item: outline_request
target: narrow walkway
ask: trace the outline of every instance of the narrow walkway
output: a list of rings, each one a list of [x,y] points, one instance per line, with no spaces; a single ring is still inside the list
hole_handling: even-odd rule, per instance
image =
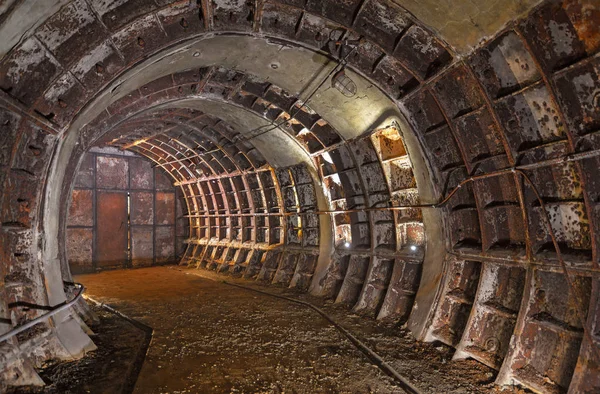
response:
[[[152,327],[154,336],[134,392],[141,393],[402,393],[393,381],[374,366],[344,336],[313,311],[300,305],[224,284],[225,277],[214,273],[171,266],[132,270],[112,271],[76,277],[87,287],[87,294]],[[425,392],[463,393],[496,391],[491,385],[495,372],[473,361],[450,362],[451,350],[444,347],[415,343],[400,329],[355,316],[341,307],[329,305],[326,310],[395,366]],[[280,294],[289,294],[286,290],[254,285],[258,288]],[[317,303],[322,301],[302,294],[303,299]],[[252,282],[231,280],[248,286]]]

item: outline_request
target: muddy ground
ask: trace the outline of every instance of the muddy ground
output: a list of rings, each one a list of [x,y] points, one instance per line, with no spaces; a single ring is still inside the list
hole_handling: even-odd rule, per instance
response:
[[[99,301],[105,302],[154,329],[153,338],[133,393],[402,393],[395,381],[376,367],[340,333],[313,310],[300,305],[225,284],[224,280],[306,300],[320,307],[367,344],[422,391],[429,393],[522,393],[519,389],[494,387],[495,371],[473,360],[451,361],[452,349],[444,345],[417,343],[400,327],[355,315],[345,307],[306,295],[206,271],[171,266],[132,270],[120,270],[80,276],[75,279],[88,287],[87,294]]]
[[[89,327],[95,332],[91,337],[98,349],[89,353],[83,359],[69,362],[50,361],[37,371],[46,384],[44,387],[11,388],[7,393],[63,394],[97,393],[107,394],[128,393],[133,390],[148,344],[147,333],[121,317],[104,309],[92,305],[91,309],[100,320]]]

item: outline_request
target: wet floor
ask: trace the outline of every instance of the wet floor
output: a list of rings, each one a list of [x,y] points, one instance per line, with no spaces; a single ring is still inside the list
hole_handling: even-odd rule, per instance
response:
[[[129,316],[153,328],[154,335],[134,391],[138,393],[398,393],[403,392],[392,379],[378,369],[339,332],[315,312],[303,306],[225,284],[223,279],[280,294],[287,294],[317,303],[376,351],[426,393],[487,393],[495,390],[491,384],[496,372],[473,361],[450,362],[451,349],[438,345],[415,343],[406,332],[397,327],[354,315],[342,306],[332,305],[305,295],[292,295],[288,290],[258,285],[247,281],[233,279],[211,272],[170,266],[130,270],[111,271],[77,277],[87,288],[87,294],[97,300],[109,304]]]

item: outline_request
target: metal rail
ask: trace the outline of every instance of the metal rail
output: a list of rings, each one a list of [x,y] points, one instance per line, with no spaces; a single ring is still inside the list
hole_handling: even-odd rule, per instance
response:
[[[423,392],[416,387],[404,376],[397,371],[364,343],[337,322],[322,310],[314,305],[308,302],[284,296],[229,282],[223,281],[224,284],[255,292],[272,297],[282,299],[287,301],[305,306],[315,311],[349,339],[351,343],[367,356],[373,364],[380,368],[383,372],[392,377],[398,382],[401,389],[410,394],[422,394]]]
[[[78,287],[79,291],[75,297],[71,301],[59,304],[54,306],[52,310],[28,322],[5,333],[0,336],[0,342],[3,342],[24,331],[65,310],[74,305],[80,299],[84,292],[85,288],[82,284],[78,283],[73,284]]]

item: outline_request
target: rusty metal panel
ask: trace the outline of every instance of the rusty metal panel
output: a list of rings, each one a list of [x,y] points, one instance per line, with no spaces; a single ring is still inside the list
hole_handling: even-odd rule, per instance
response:
[[[396,248],[396,235],[394,231],[395,225],[393,221],[377,221],[373,226],[373,234],[374,238],[373,243],[373,247],[377,250],[388,249],[386,250],[394,251]]]
[[[36,175],[40,175],[44,173],[49,159],[52,154],[53,148],[57,138],[24,119],[21,128],[23,132],[19,138],[18,145],[15,152],[12,167],[16,169],[22,169]]]
[[[148,160],[133,158],[129,159],[130,173],[130,187],[133,189],[154,189],[154,179],[152,165]]]
[[[522,41],[514,32],[511,31],[504,34],[474,54],[469,61],[477,77],[481,82],[483,87],[492,98],[496,98],[504,96],[524,87],[540,78],[540,74],[537,68],[534,60]]]
[[[352,306],[358,301],[361,291],[361,290],[369,269],[369,257],[364,257],[353,255],[350,258],[345,274],[343,282],[335,301],[337,303],[343,303]]]
[[[283,254],[282,252],[275,250],[271,251],[267,251],[264,257],[264,261],[257,276],[257,280],[267,282],[271,282],[281,259]]]
[[[390,2],[374,2],[368,1],[358,15],[356,22],[356,28],[359,33],[376,42],[389,52],[393,51],[398,38],[411,24],[409,16],[404,13],[402,8]]]
[[[595,393],[600,392],[600,361],[597,356],[598,349],[600,346],[600,279],[597,275],[593,279],[592,290],[588,321],[588,329],[591,333],[591,342],[589,336],[584,336],[577,364],[574,371],[572,380],[569,387],[569,393]]]
[[[481,277],[472,312],[453,359],[473,358],[495,369],[499,369],[510,346],[510,340],[515,326],[525,282],[525,268],[504,266],[485,263],[481,273]]]
[[[445,280],[443,294],[430,329],[430,335],[449,345],[454,346],[458,344],[467,323],[473,303],[478,285],[478,281],[481,269],[481,263],[476,261],[452,260],[446,262]]]
[[[332,255],[331,264],[323,281],[322,293],[323,297],[335,299],[340,291],[349,265],[350,255],[341,255],[337,252]]]
[[[317,262],[318,256],[301,253],[299,256],[297,265],[293,276],[290,282],[290,288],[294,288],[301,291],[307,291],[310,285]]]
[[[514,95],[504,98],[496,103],[495,109],[504,127],[506,137],[514,156],[523,151],[547,143],[565,139],[565,126],[558,117],[559,112],[553,103],[548,89],[542,85],[534,85]]]
[[[72,273],[85,272],[93,270],[93,228],[69,228],[67,231],[67,252],[68,260]]]
[[[394,260],[384,259],[377,257],[373,257],[372,262],[369,267],[359,299],[354,308],[355,311],[359,311],[375,317],[383,301],[392,276]]]
[[[408,110],[411,115],[409,119],[420,134],[424,134],[444,124],[445,124],[445,118],[432,94],[428,90],[422,89],[406,100],[405,104]]]
[[[557,273],[535,270],[530,273],[524,293],[523,307],[519,315],[513,341],[499,374],[497,383],[506,384],[515,380],[528,387],[539,392],[564,392],[569,386],[577,361],[583,334],[583,328],[577,312],[580,308],[587,311],[591,289],[591,278],[571,275],[570,282],[584,299],[577,297],[563,273]]]
[[[156,168],[154,172],[155,174],[155,186],[156,190],[171,190],[173,187],[173,180],[169,176],[168,177],[164,171],[164,170]]]
[[[141,227],[133,226],[131,229],[131,258],[133,267],[147,266],[152,265],[154,258],[154,232],[152,227]]]
[[[127,196],[125,193],[97,191],[97,239],[96,262],[98,267],[103,267],[124,265],[127,259]]]
[[[85,154],[78,171],[75,182],[75,187],[90,188],[94,187],[95,167],[95,155],[88,153]]]
[[[169,225],[174,224],[175,216],[175,193],[163,192],[157,192],[156,195],[155,207],[156,209],[156,225]]]
[[[4,166],[10,164],[12,153],[14,143],[17,141],[17,135],[21,121],[20,116],[12,112],[0,107],[0,165]]]
[[[462,209],[451,212],[449,223],[450,227],[450,236],[453,247],[457,248],[463,246],[467,247],[480,248],[482,243],[481,232],[477,209],[473,206],[472,208]]]
[[[473,183],[476,198],[481,209],[480,216],[483,223],[482,230],[483,246],[485,251],[491,248],[502,248],[510,245],[515,246],[524,247],[525,243],[525,227],[523,224],[523,216],[519,204],[519,198],[517,192],[517,186],[512,175],[506,175],[477,181]]]
[[[484,100],[480,90],[476,82],[465,66],[459,65],[445,73],[439,81],[433,87],[441,106],[449,118],[453,119],[477,109],[484,104]]]
[[[493,120],[490,110],[486,106],[484,108],[459,118],[452,121],[457,136],[461,141],[466,160],[470,163],[474,163],[479,160],[504,153],[504,148],[502,144],[501,134]]]
[[[52,119],[52,122],[60,126],[66,126],[76,114],[78,109],[86,102],[88,92],[85,89],[71,74],[65,73],[54,82],[46,91],[43,97],[36,102],[35,107],[36,111],[43,114]]]
[[[452,56],[435,37],[433,34],[415,24],[411,26],[399,41],[394,52],[394,56],[400,59],[416,74],[422,79],[427,79],[439,71],[445,66],[451,62]]]
[[[67,223],[68,226],[93,226],[93,190],[83,190],[76,189],[72,191],[72,196]]]
[[[169,37],[173,39],[186,37],[200,32],[204,30],[204,24],[202,18],[197,17],[202,11],[197,8],[201,7],[199,2],[173,2],[169,1],[170,7],[158,11],[157,14],[162,26]]]
[[[167,41],[167,37],[159,26],[159,22],[153,13],[146,16],[138,18],[136,22],[126,26],[111,36],[116,48],[124,55],[126,63],[131,63],[140,57],[147,53],[151,53],[161,47]],[[140,3],[149,4],[147,1],[136,0],[135,3]],[[129,18],[132,16],[125,14],[119,14],[123,17]],[[145,7],[136,7],[138,12]],[[128,3],[133,3],[133,0]]]
[[[128,161],[124,158],[101,156],[97,156],[97,164],[96,184],[98,188],[113,189],[126,189],[128,186]]]
[[[298,260],[298,254],[286,253],[284,251],[284,256],[281,261],[273,278],[272,284],[280,284],[286,286],[288,286],[290,282],[295,271]]]
[[[377,319],[387,319],[402,323],[407,320],[412,308],[417,288],[418,289],[421,270],[421,264],[413,261],[407,261],[400,259],[396,259],[388,288],[383,302],[378,312]]]
[[[432,165],[440,172],[447,170],[454,167],[460,166],[463,162],[459,148],[448,126],[445,126],[434,131],[427,133],[424,137],[425,148],[429,154]]]
[[[174,226],[156,226],[155,229],[155,249],[156,263],[164,263],[173,261],[175,257],[175,230]]]
[[[596,58],[584,64],[577,65],[554,77],[557,88],[558,97],[570,131],[576,134],[581,135],[596,131],[600,128],[600,97],[598,90],[600,87],[600,59]]]
[[[531,14],[522,22],[520,26],[532,49],[544,69],[550,72],[559,69],[585,57],[587,47],[593,51],[599,40],[598,29],[591,26],[597,25],[598,19],[597,3],[593,4],[594,0],[575,1],[555,2],[548,2]],[[584,31],[577,31],[582,26],[577,22],[582,22],[587,18],[591,19],[584,24]]]
[[[30,107],[48,86],[60,73],[61,67],[52,55],[32,36],[11,52],[4,60],[0,66],[0,88],[6,91],[10,91],[12,96],[18,99],[26,105]],[[28,72],[21,72],[18,70],[27,70]]]
[[[131,192],[130,220],[132,225],[151,225],[154,221],[154,194],[151,192]]]
[[[12,169],[9,171],[2,171],[2,176],[5,177],[4,184],[2,207],[0,212],[0,216],[4,227],[14,226],[26,228],[31,226],[35,220],[36,216],[38,201],[38,188],[41,184],[36,177],[25,171]]]

